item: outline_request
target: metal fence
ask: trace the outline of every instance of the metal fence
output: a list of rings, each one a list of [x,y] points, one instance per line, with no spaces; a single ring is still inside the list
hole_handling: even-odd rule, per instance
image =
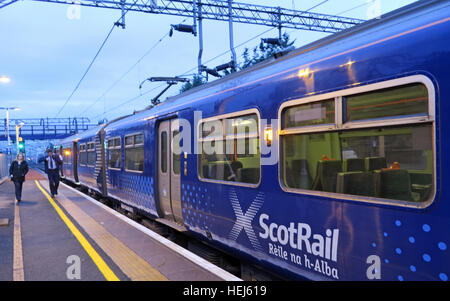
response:
[[[0,134],[0,141],[6,141],[9,134],[9,136],[12,141],[16,141],[16,125],[20,125],[19,132],[19,136],[26,140],[38,140],[57,139],[61,139],[66,137],[86,130],[97,125],[90,123],[90,119],[83,117],[77,118],[41,118],[19,119],[0,119],[0,133],[6,133],[3,135]]]
[[[0,183],[3,179],[3,178],[8,176],[9,175],[8,166],[8,156],[5,154],[1,154],[0,152]]]

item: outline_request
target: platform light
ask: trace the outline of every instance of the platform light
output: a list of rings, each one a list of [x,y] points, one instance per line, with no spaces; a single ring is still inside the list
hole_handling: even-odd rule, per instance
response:
[[[9,77],[5,76],[0,76],[0,82],[3,83],[9,83],[11,80]]]
[[[64,153],[66,156],[70,156],[71,154],[70,150],[65,150]]]
[[[267,146],[271,146],[271,145],[273,138],[273,131],[270,125],[268,125],[264,130],[264,137]]]

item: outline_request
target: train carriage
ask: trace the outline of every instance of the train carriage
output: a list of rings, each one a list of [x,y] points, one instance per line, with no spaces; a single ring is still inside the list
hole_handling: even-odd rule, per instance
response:
[[[450,53],[446,40],[450,35],[450,1],[429,1],[416,3],[293,51],[169,99],[149,109],[104,126],[105,159],[102,164],[107,176],[107,195],[122,201],[127,210],[137,209],[151,217],[169,221],[182,227],[198,238],[248,263],[289,279],[340,280],[447,280],[450,268],[448,249],[450,221],[446,170],[448,141],[444,135],[450,124],[442,117],[448,110]],[[88,175],[80,165],[80,181],[98,183],[92,169]],[[86,145],[95,141],[96,129],[78,140]]]
[[[100,125],[78,134],[74,137],[73,141],[76,146],[76,155],[78,155],[77,162],[77,177],[80,184],[90,189],[100,195],[107,195],[105,179],[105,172],[104,163],[105,159],[104,152],[105,154],[104,139],[104,129],[105,125]]]
[[[135,115],[112,123],[105,128],[106,162],[106,180],[108,192],[108,196],[122,201],[122,206],[131,212],[134,209],[141,210],[147,214],[157,218],[158,214],[155,205],[154,191],[153,188],[155,181],[154,173],[152,169],[152,163],[155,159],[154,151],[151,146],[155,144],[150,130],[151,126],[149,121],[139,115]]]
[[[63,162],[61,170],[62,178],[75,183],[79,184],[77,173],[77,163],[78,159],[77,152],[77,142],[75,141],[73,136],[60,140],[59,145],[60,143],[59,150],[59,154],[61,154],[63,158]]]

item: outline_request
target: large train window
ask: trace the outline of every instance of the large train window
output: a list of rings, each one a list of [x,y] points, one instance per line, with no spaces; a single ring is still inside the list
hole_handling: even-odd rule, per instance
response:
[[[366,87],[365,91],[360,88],[330,93],[334,97],[323,100],[313,97],[311,103],[305,103],[305,99],[286,103],[281,108],[280,152],[281,156],[280,181],[284,189],[293,192],[312,194],[335,193],[335,197],[372,202],[391,203],[419,207],[428,205],[434,193],[434,108],[434,93],[430,93],[430,89],[434,91],[432,84],[420,76],[421,82],[408,83],[403,79],[400,85],[395,86],[396,81],[391,81],[387,84],[378,84]],[[326,128],[316,124],[329,124],[332,119],[336,116],[336,122]]]
[[[122,152],[121,145],[121,139],[120,137],[116,137],[114,138],[108,139],[107,143],[108,155],[108,168],[113,169],[121,169],[122,164],[121,157]]]
[[[144,168],[144,136],[142,132],[137,134],[133,134],[125,136],[125,170],[128,171],[139,172],[143,172]]]
[[[206,120],[200,123],[199,134],[199,139],[201,147],[201,154],[198,158],[198,172],[201,179],[223,181],[230,183],[249,184],[253,186],[258,184],[260,180],[260,157],[259,134],[259,118],[256,110],[247,110],[249,111],[225,115]]]
[[[86,144],[80,144],[79,151],[79,162],[80,166],[86,166],[87,162],[87,155],[86,148]]]
[[[89,143],[87,143],[87,165],[91,167],[95,166],[95,162],[96,158],[95,153],[95,143],[93,142]]]
[[[417,83],[406,85],[399,87],[383,89],[378,91],[362,93],[345,97],[345,121],[355,121],[367,119],[384,118],[396,116],[403,116],[422,115],[426,116],[428,113],[428,97],[426,88],[423,84]]]

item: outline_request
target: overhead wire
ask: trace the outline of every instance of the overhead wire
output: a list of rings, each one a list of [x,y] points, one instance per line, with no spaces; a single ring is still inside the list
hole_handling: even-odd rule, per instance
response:
[[[96,118],[100,116],[111,112],[129,103],[134,101],[156,89],[163,86],[165,84],[161,84],[161,85],[149,90],[142,94],[131,98],[124,102],[107,111],[102,114],[98,114],[93,118]],[[277,28],[273,27],[272,27],[247,40],[241,43],[234,47],[236,49],[265,34]],[[205,64],[207,64],[224,55],[232,51],[229,49],[203,62]],[[325,0],[321,2],[306,10],[305,12],[307,12],[324,4],[330,0]],[[180,76],[178,77],[184,76],[189,73],[197,69],[199,67],[197,66],[196,66],[192,68],[177,76]],[[291,31],[292,32],[296,30]]]
[[[160,87],[164,86],[164,84],[161,84],[157,86],[151,89],[150,89],[143,93],[133,97],[118,105],[104,112],[93,117],[93,119],[94,119],[101,116],[116,110],[124,105],[128,104],[144,96]]]
[[[165,84],[161,84],[154,88],[145,92],[145,93],[135,96],[131,98],[109,110],[104,113],[105,114],[109,113],[117,109],[122,106],[134,101],[154,90],[157,88],[161,87]],[[271,28],[243,42],[236,46],[235,48],[238,48],[249,42],[266,33],[270,31],[275,29],[276,28]],[[224,52],[211,58],[204,62],[206,64],[230,52],[232,50],[228,50]],[[192,68],[177,76],[179,77],[184,76],[198,68],[197,66],[196,66]],[[94,119],[104,114],[99,114],[93,117]]]
[[[133,4],[129,7],[113,25],[107,35],[97,52],[93,59],[91,61],[88,67],[68,98],[67,98],[65,102],[58,112],[57,113],[55,117],[58,117],[59,115],[66,106],[80,86],[82,82],[91,68],[95,61],[111,35],[116,25],[119,21],[121,19],[122,19],[139,0],[135,0]]]
[[[365,3],[361,4],[346,10],[341,12],[335,15],[338,16],[351,11],[356,9],[367,5],[372,3],[372,1],[366,1]]]
[[[170,31],[169,31],[165,34],[152,45],[144,54],[125,72],[110,86],[103,92],[101,96],[97,98],[94,102],[83,111],[82,114],[86,113],[89,109],[93,107],[99,101],[121,81],[137,66],[138,66],[141,61],[152,52],[152,50],[156,48],[157,45],[163,41],[166,37],[170,35]],[[145,93],[140,95],[132,98],[133,100],[139,98],[139,96],[142,96],[148,93],[148,92]],[[104,108],[104,110],[103,114],[96,115],[94,118],[95,118],[101,115],[105,115],[107,112]],[[188,18],[185,18],[181,23],[181,24],[185,22]],[[127,101],[123,103],[123,105],[128,103],[130,102],[128,99]],[[111,111],[110,109],[108,112]]]
[[[151,53],[151,52],[163,39],[169,35],[169,33],[167,33],[159,39],[155,44],[153,44],[151,48],[143,55],[125,72],[111,85],[103,92],[101,96],[96,99],[92,104],[87,107],[86,108],[82,113],[83,114],[85,113],[97,103],[105,96],[121,81],[142,61],[147,55]]]

